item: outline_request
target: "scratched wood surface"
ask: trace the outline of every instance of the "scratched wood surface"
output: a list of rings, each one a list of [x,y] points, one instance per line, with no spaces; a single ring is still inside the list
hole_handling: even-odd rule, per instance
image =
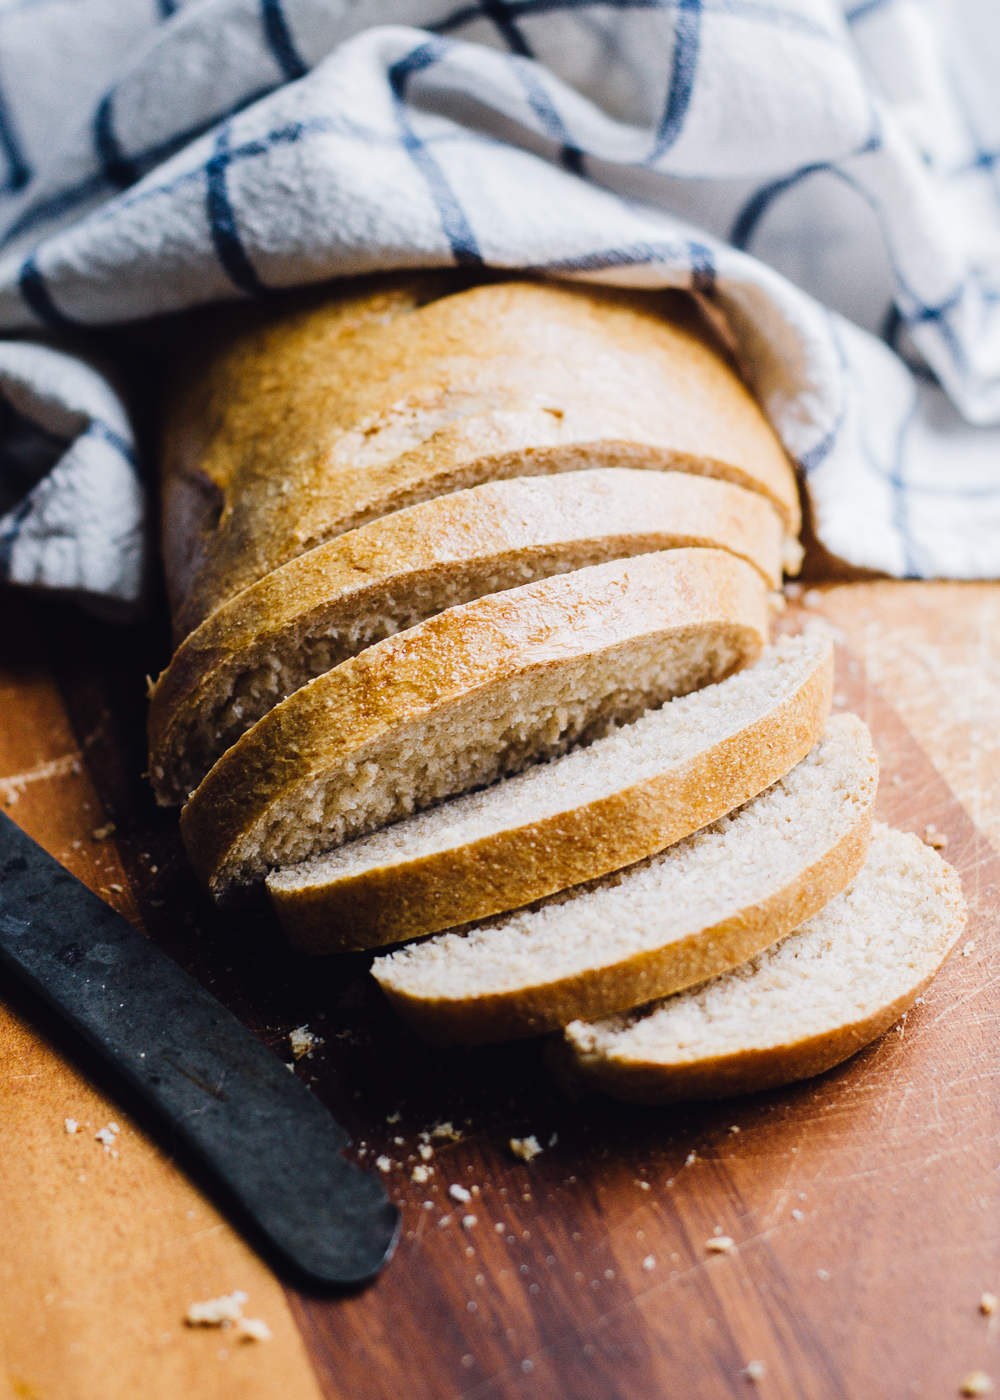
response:
[[[312,1298],[278,1286],[135,1124],[116,1162],[98,1157],[93,1170],[116,1191],[67,1197],[60,1162],[80,1144],[58,1139],[63,1114],[85,1100],[90,1119],[121,1112],[61,1060],[58,1029],[10,1018],[8,1065],[42,1064],[57,1092],[34,1096],[24,1080],[0,1164],[0,1211],[19,1222],[10,1244],[1,1238],[3,1379],[12,1395],[112,1400],[119,1395],[265,1395],[277,1370],[288,1400],[321,1392],[332,1400],[542,1397],[705,1400],[753,1393],[782,1400],[866,1400],[957,1395],[963,1376],[980,1369],[1000,1380],[1000,1337],[978,1308],[983,1291],[1000,1292],[1000,1139],[997,1112],[1000,863],[986,836],[1000,837],[1000,641],[992,633],[1000,587],[874,583],[810,589],[802,615],[818,609],[842,628],[836,700],[869,720],[882,758],[881,816],[921,834],[933,824],[963,876],[972,911],[965,943],[906,1021],[852,1061],[811,1083],[719,1104],[640,1112],[592,1097],[571,1105],[548,1085],[536,1044],[458,1052],[427,1050],[397,1026],[366,974],[366,958],[313,961],[285,950],[269,919],[220,918],[196,891],[177,840],[175,817],[156,811],[142,785],[142,674],[164,663],[159,632],[117,634],[48,605],[7,598],[1,798],[33,834],[139,923],[287,1059],[289,1030],[304,1023],[325,1040],[296,1070],[353,1131],[358,1160],[388,1159],[387,1182],[404,1215],[398,1254],[374,1286],[350,1298]],[[177,1328],[187,1301],[241,1286],[280,1336],[220,1363],[224,1343]],[[159,1331],[169,1331],[173,1389],[135,1384],[157,1371]],[[546,1149],[530,1166],[511,1157],[508,1140],[533,1132]],[[128,1326],[116,1325],[107,1276],[127,1275]],[[718,1227],[737,1242],[732,1254],[710,1257],[705,1244]],[[310,1375],[283,1318],[294,1315],[314,1370]],[[101,1222],[116,1253],[112,1270],[100,1270]],[[31,1331],[54,1312],[62,1319],[56,1341]],[[144,1152],[148,1168],[132,1177],[111,1172]],[[89,1245],[60,1256],[80,1219]],[[90,833],[110,816],[118,830],[102,843]],[[471,1192],[467,1204],[448,1198],[453,1183]],[[764,1363],[756,1382],[742,1374],[750,1360]],[[457,1135],[421,1137],[447,1122]]]
[[[114,1400],[126,1396],[154,1400],[209,1396],[214,1400],[317,1400],[321,1394],[281,1286],[221,1216],[121,1107],[63,1054],[45,1033],[45,1019],[11,987],[0,984],[0,1275],[0,1397],[27,1400]],[[74,734],[41,646],[37,614],[6,599],[0,626],[0,798],[7,812],[69,868],[137,923],[142,921],[114,840],[93,838],[108,821],[87,769],[87,754],[102,738],[99,722]],[[250,1295],[246,1313],[264,1318],[276,1336],[265,1346],[238,1343],[214,1330],[191,1331],[182,1322],[188,1304],[240,1288]],[[93,1135],[112,1122],[120,1129],[112,1156]],[[64,1131],[67,1116],[80,1124],[76,1135]]]

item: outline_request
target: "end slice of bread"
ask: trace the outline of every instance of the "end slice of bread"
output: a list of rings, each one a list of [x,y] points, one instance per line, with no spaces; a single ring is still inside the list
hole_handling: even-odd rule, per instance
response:
[[[755,660],[768,636],[768,594],[760,573],[746,562],[720,550],[680,549],[575,571],[462,605],[376,645],[303,687],[263,718],[217,762],[182,813],[181,832],[196,871],[213,896],[224,897],[236,887],[257,885],[274,866],[292,864],[423,807],[594,739],[670,698],[708,684]]]
[[[615,559],[682,547],[724,548],[755,565],[772,588],[781,585],[782,523],[766,497],[712,477],[611,468],[548,477],[513,478],[449,494],[374,521],[294,558],[222,605],[183,641],[152,692],[149,718],[150,776],[160,804],[182,803],[223,752],[267,712],[307,682],[376,643],[453,606],[546,577]]]
[[[177,642],[220,605],[288,560],[330,538],[417,503],[493,480],[611,467],[684,472],[731,481],[768,497],[793,537],[801,524],[794,469],[768,421],[687,296],[550,281],[510,281],[469,287],[441,273],[413,272],[339,285],[310,310],[280,304],[212,316],[213,328],[189,354],[165,412],[162,539]]]
[[[667,995],[738,965],[815,914],[858,873],[867,856],[879,765],[866,725],[852,714],[832,718],[822,740],[789,774],[733,814],[637,865],[559,895],[544,904],[467,931],[440,935],[376,960],[371,971],[401,1017],[419,1036],[437,1044],[477,1044],[538,1034],[580,1019],[592,1019]]]
[[[801,637],[782,639],[754,665],[717,684],[672,702],[585,748],[405,820],[296,867],[273,872],[267,887],[288,939],[303,950],[320,952],[394,943],[511,909],[638,861],[716,819],[768,787],[807,754],[821,734],[831,703],[833,660],[829,632],[817,625]]]
[[[766,1089],[819,1074],[851,1056],[886,1030],[910,1007],[937,972],[964,928],[966,909],[958,874],[917,838],[876,823],[867,864],[852,884],[794,933],[736,969],[641,1010],[594,1023],[574,1022],[566,1028],[556,1073],[634,1104],[665,1104],[685,1099],[716,1098]]]

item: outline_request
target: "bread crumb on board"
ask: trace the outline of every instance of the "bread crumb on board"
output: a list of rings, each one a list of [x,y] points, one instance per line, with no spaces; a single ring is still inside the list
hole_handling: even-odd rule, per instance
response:
[[[115,1147],[116,1139],[121,1130],[117,1123],[113,1122],[100,1129],[94,1135],[95,1139],[103,1145],[105,1152],[116,1158],[118,1153]]]
[[[766,1373],[766,1367],[764,1362],[759,1360],[750,1360],[740,1373],[744,1378],[754,1383],[763,1378]]]
[[[936,850],[944,849],[948,843],[948,838],[946,834],[938,832],[935,824],[928,824],[925,828],[923,837],[924,843]]]
[[[289,1034],[289,1039],[293,1056],[296,1061],[311,1053],[316,1048],[324,1044],[324,1040],[309,1030],[308,1024],[292,1030]]]
[[[220,1326],[238,1321],[242,1318],[242,1305],[248,1301],[249,1295],[241,1290],[236,1290],[231,1294],[200,1302],[194,1302],[189,1305],[185,1317],[185,1322],[192,1326]]]
[[[527,1163],[543,1151],[534,1134],[521,1139],[511,1138],[509,1142],[510,1149],[514,1156]]]
[[[983,1292],[980,1298],[979,1305],[980,1312],[985,1316],[991,1316],[995,1314],[1000,1306],[1000,1300],[997,1295],[991,1292]]]
[[[705,1248],[708,1253],[727,1253],[735,1249],[735,1241],[730,1237],[726,1235],[714,1236],[706,1241]]]
[[[263,1320],[258,1318],[241,1318],[237,1324],[237,1334],[241,1340],[250,1341],[268,1341],[274,1338],[271,1330]]]
[[[471,1193],[465,1188],[458,1184],[451,1184],[448,1189],[448,1194],[451,1199],[460,1203],[468,1203],[471,1199]]]
[[[450,1141],[457,1142],[462,1141],[463,1135],[461,1131],[454,1128],[453,1123],[449,1121],[437,1124],[429,1130],[428,1137],[433,1138],[439,1138]]]
[[[70,1135],[74,1135],[78,1132],[79,1124],[77,1120],[67,1117],[64,1121],[65,1132]]]
[[[962,1381],[960,1392],[963,1396],[972,1397],[981,1396],[991,1393],[994,1388],[992,1379],[985,1373],[981,1371],[975,1371],[968,1374]]]
[[[231,1294],[204,1301],[189,1304],[184,1320],[187,1325],[193,1327],[199,1326],[227,1328],[235,1327],[237,1337],[244,1341],[270,1341],[274,1334],[262,1319],[244,1317],[242,1310],[250,1295],[241,1290],[236,1290]]]

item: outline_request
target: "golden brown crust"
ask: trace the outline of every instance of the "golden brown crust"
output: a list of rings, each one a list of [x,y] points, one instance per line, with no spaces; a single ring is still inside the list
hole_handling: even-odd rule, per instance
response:
[[[827,652],[797,692],[743,730],[652,779],[624,788],[607,798],[452,849],[321,885],[268,891],[285,933],[292,945],[312,953],[379,946],[425,935],[518,907],[638,861],[710,823],[767,788],[806,755],[822,733],[832,698],[832,652]]]
[[[612,469],[557,477],[506,480],[447,495],[351,531],[286,563],[219,608],[184,640],[152,692],[149,716],[150,774],[160,802],[183,802],[219,756],[271,707],[301,685],[386,636],[453,605],[569,569],[660,550],[696,546],[725,548],[754,564],[773,587],[780,583],[782,532],[777,514],[766,499],[729,483],[677,473],[661,474]]]
[[[189,365],[168,409],[164,467],[164,546],[176,634],[180,638],[241,589],[320,542],[394,510],[490,479],[608,466],[683,470],[727,479],[768,496],[793,534],[799,523],[796,483],[788,460],[752,396],[703,337],[678,294],[633,293],[571,285],[506,282],[443,295],[448,283],[423,276],[349,289],[340,299],[215,343]]]
[[[922,981],[869,1016],[788,1045],[754,1049],[687,1064],[670,1065],[617,1062],[608,1057],[584,1058],[565,1054],[562,1046],[553,1049],[550,1065],[564,1084],[598,1089],[617,1099],[636,1105],[666,1105],[683,1101],[725,1098],[775,1088],[823,1073],[860,1051],[892,1026],[926,989],[936,974],[937,968]]]
[[[573,1020],[594,1020],[668,995],[739,965],[816,913],[858,873],[866,859],[871,833],[871,808],[829,851],[764,901],[672,944],[573,976],[504,993],[465,999],[423,998],[407,995],[378,977],[378,960],[372,970],[395,1010],[417,1035],[434,1045],[479,1044],[532,1036],[568,1025]]]
[[[182,813],[181,832],[197,873],[207,887],[219,896],[232,884],[258,881],[272,864],[294,862],[434,799],[420,793],[418,778],[402,765],[423,758],[429,735],[446,737],[455,774],[434,796],[468,789],[505,771],[505,761],[525,762],[586,735],[561,730],[555,697],[545,720],[552,741],[540,732],[509,739],[506,755],[489,745],[490,772],[465,771],[465,751],[454,752],[452,737],[459,719],[507,713],[514,693],[556,695],[555,685],[577,687],[583,715],[595,719],[635,713],[668,697],[615,692],[622,669],[638,649],[655,650],[665,667],[708,642],[728,668],[754,660],[767,637],[767,593],[759,572],[743,561],[717,550],[677,550],[565,574],[453,609],[370,648],[307,685],[269,713],[218,761]],[[377,781],[397,805],[368,826],[360,793]],[[343,835],[331,839],[333,796],[358,810],[342,819]],[[687,689],[723,677],[691,673]],[[297,812],[295,840],[279,824]],[[606,684],[601,697],[589,693],[598,672]]]
[[[721,1000],[712,1001],[713,983],[706,983],[702,1010],[711,1005],[723,1046],[739,1045],[738,1027],[744,1027],[744,1047],[710,1050],[711,1024],[702,1036],[684,1017],[702,996],[695,990],[690,1008],[680,998],[679,1021],[670,1022],[671,999],[646,1008],[657,1034],[631,1037],[632,1019],[626,1014],[619,1039],[612,1022],[593,1028],[579,1022],[569,1026],[552,1055],[551,1067],[568,1088],[594,1087],[633,1104],[664,1104],[760,1091],[823,1073],[863,1048],[893,1024],[919,997],[942,966],[965,926],[967,907],[958,873],[914,837],[874,822],[870,860],[850,891],[785,941],[740,972],[717,988]],[[641,1012],[635,1029],[641,1032],[645,1018]],[[656,1026],[661,1011],[667,1024]]]

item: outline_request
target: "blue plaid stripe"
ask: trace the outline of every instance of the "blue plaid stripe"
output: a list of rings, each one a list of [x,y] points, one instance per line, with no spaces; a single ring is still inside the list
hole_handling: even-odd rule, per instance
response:
[[[33,503],[30,494],[11,513],[6,524],[0,532],[0,579],[9,580],[13,553],[22,526],[33,510]]]
[[[903,546],[904,556],[904,577],[914,579],[924,576],[926,571],[921,569],[911,527],[908,490],[904,477],[905,445],[917,413],[918,401],[915,391],[909,409],[898,429],[893,463],[887,474],[892,494],[892,521]]]
[[[701,291],[713,290],[717,276],[714,257],[710,248],[698,242],[677,240],[677,242],[643,242],[615,248],[609,248],[578,256],[551,260],[542,264],[536,264],[529,270],[558,275],[607,271],[617,268],[663,265],[675,268],[679,265],[688,265],[692,287]]]
[[[270,290],[261,281],[252,265],[239,237],[234,210],[228,196],[226,173],[232,159],[229,124],[227,122],[218,134],[213,154],[206,166],[206,202],[212,243],[219,261],[234,284],[252,296],[266,296]]]
[[[24,301],[43,323],[51,327],[69,327],[75,323],[57,308],[45,283],[34,256],[30,255],[22,264],[19,276],[19,288]]]
[[[308,69],[295,47],[279,0],[261,0],[264,32],[270,49],[286,80],[295,80],[305,75]]]
[[[491,21],[502,36],[513,54],[528,58],[534,57],[531,50],[515,21],[512,11],[513,7],[505,0],[482,0],[479,9],[483,17]]]
[[[647,160],[649,164],[659,159],[676,141],[682,132],[690,103],[697,71],[701,32],[702,0],[679,0],[675,32],[675,45],[667,101],[653,149]]]
[[[696,242],[689,242],[687,246],[691,265],[692,289],[706,295],[713,295],[716,289],[716,269],[713,254],[709,248]]]
[[[393,65],[388,73],[402,145],[425,180],[434,202],[457,266],[475,267],[482,266],[484,261],[476,239],[463,209],[427,146],[416,134],[410,122],[405,101],[406,88],[412,76],[436,63],[450,48],[448,41],[433,39],[419,46]]]
[[[109,444],[134,468],[138,465],[136,453],[133,444],[103,420],[94,417],[86,430],[86,435],[97,438]]]
[[[23,152],[6,102],[0,92],[0,145],[7,163],[8,171],[4,187],[11,191],[17,191],[25,187],[31,178],[31,171]]]
[[[743,250],[747,248],[761,221],[777,198],[814,174],[824,171],[849,179],[832,162],[824,161],[804,166],[788,175],[758,189],[741,209],[734,222],[728,239],[734,247]]]
[[[863,198],[872,203],[870,192],[836,162],[821,161],[805,165],[758,189],[740,210],[729,234],[729,241],[740,250],[747,248],[761,221],[777,198],[811,176],[821,172],[829,173],[842,180]],[[872,109],[872,127],[868,138],[847,159],[876,152],[882,147],[882,131],[878,114]]]
[[[119,144],[113,128],[113,94],[109,93],[99,102],[94,121],[94,143],[100,162],[102,174],[109,185],[123,189],[135,182],[139,174],[138,168],[124,154]]]
[[[574,174],[583,175],[585,153],[575,144],[559,112],[543,83],[535,66],[527,63],[514,63],[513,68],[519,82],[526,94],[530,105],[545,132],[560,145],[560,163]]]
[[[865,1],[845,12],[845,20],[851,26],[873,13],[888,7],[894,0],[863,0]]]
[[[838,443],[845,422],[846,412],[842,410],[829,432],[817,443],[811,448],[798,456],[796,460],[803,473],[807,478],[815,472],[829,456]]]

